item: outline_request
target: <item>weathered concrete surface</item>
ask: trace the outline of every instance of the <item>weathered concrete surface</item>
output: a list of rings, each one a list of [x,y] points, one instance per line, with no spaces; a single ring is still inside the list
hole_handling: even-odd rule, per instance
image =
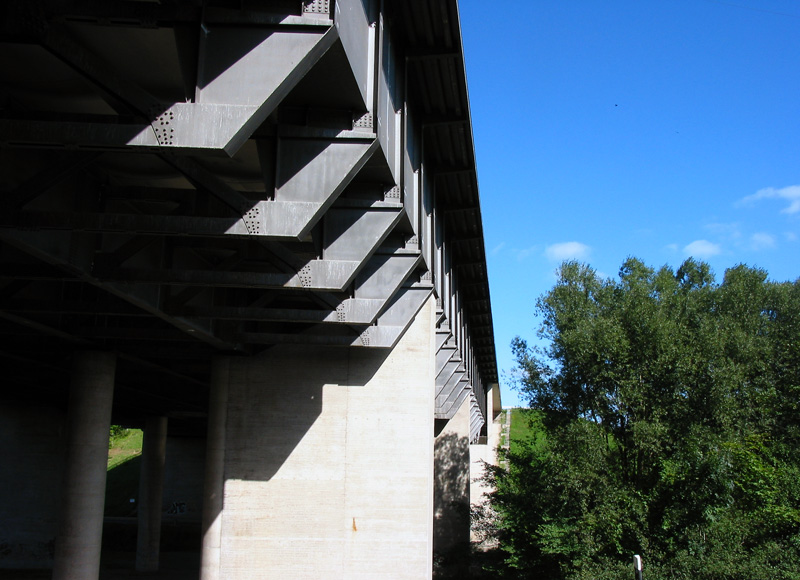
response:
[[[54,408],[5,405],[0,408],[0,505],[0,569],[51,568],[53,563],[53,551],[58,522],[57,518],[64,463],[66,420],[63,412]]]
[[[68,443],[62,492],[58,534],[56,538],[53,580],[93,580],[99,575],[109,435],[116,363],[116,355],[106,352],[88,351],[76,353],[73,360],[68,416]]]
[[[231,359],[224,466],[224,504],[221,515],[220,577],[232,580],[265,578],[377,580],[424,580],[432,575],[432,537],[434,341],[433,300],[429,300],[399,343],[391,352],[282,345],[255,359]]]
[[[465,400],[452,418],[448,421],[438,420],[434,449],[434,538],[433,545],[435,578],[465,578],[468,573],[470,542],[470,419],[471,401]]]

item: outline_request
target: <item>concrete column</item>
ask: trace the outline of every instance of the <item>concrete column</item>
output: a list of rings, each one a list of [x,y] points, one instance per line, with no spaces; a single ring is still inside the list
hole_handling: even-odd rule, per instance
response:
[[[76,353],[73,363],[68,415],[68,444],[59,529],[56,541],[53,580],[93,580],[99,576],[110,420],[111,416],[116,358],[116,354],[103,352]]]
[[[448,421],[437,421],[437,433],[434,445],[434,537],[433,541],[434,563],[434,577],[438,579],[452,578],[457,579],[468,577],[470,547],[470,416],[471,402],[468,397],[463,403],[455,415]]]
[[[142,462],[140,472],[136,566],[136,570],[142,572],[158,571],[162,512],[164,473],[167,433],[167,417],[148,417],[144,431],[143,440]]]
[[[203,531],[201,569],[201,580],[218,580],[220,576],[220,556],[224,487],[224,477],[227,415],[230,368],[230,358],[218,357],[213,360],[210,389],[208,421],[206,465],[203,504],[202,527]]]

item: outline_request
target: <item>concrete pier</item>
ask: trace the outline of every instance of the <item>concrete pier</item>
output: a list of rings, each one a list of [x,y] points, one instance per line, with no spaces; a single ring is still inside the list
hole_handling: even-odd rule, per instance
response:
[[[432,301],[428,301],[398,345],[389,353],[284,345],[256,358],[231,360],[228,423],[225,438],[225,476],[220,577],[230,580],[346,578],[350,580],[423,580],[431,577],[433,445],[433,332]]]
[[[159,550],[161,534],[162,509],[168,421],[166,417],[148,417],[143,434],[143,443],[139,490],[136,570],[140,572],[150,572],[157,571],[159,567]]]
[[[73,360],[71,389],[68,410],[68,444],[59,529],[56,540],[53,580],[92,580],[98,578],[99,573],[110,420],[114,388],[116,357],[113,353],[90,351],[76,353]]]
[[[226,436],[226,423],[228,408],[228,396],[231,359],[218,357],[213,360],[209,400],[209,416],[208,423],[205,480],[203,502],[202,527],[203,533],[201,563],[201,580],[217,580],[224,577],[220,575],[222,516],[224,499]]]

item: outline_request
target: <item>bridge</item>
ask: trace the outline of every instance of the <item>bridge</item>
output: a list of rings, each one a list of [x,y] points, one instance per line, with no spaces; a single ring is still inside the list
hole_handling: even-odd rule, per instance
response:
[[[0,568],[52,568],[53,579],[99,578],[109,424],[142,427],[145,437],[137,512],[136,570],[158,570],[165,506],[180,499],[182,517],[199,525],[198,574],[202,580],[276,578],[429,579],[434,559],[460,547],[468,533],[469,445],[483,442],[499,402],[490,298],[457,0],[6,0],[0,9],[0,204],[0,362],[4,381],[0,394],[1,483]]]

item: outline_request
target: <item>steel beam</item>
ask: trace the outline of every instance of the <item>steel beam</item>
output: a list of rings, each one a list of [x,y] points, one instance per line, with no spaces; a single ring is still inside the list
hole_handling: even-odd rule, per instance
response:
[[[80,280],[99,287],[145,311],[184,331],[192,333],[196,339],[225,350],[242,350],[241,346],[221,340],[207,327],[166,315],[162,310],[160,294],[138,284],[126,284],[121,286],[113,283],[105,283],[91,274],[91,259],[84,255],[75,252],[70,235],[43,238],[34,232],[0,230],[0,239],[45,262],[65,271]]]
[[[248,344],[276,344],[285,343],[298,344],[382,348],[393,348],[411,323],[432,291],[429,285],[405,287],[395,296],[382,315],[378,317],[377,323],[367,327],[357,334],[334,334],[322,332],[313,327],[304,331],[290,334],[271,332],[241,332],[234,335],[235,340]]]
[[[73,39],[65,26],[57,22],[44,22],[33,30],[42,46],[69,65],[100,89],[111,106],[121,113],[137,113],[147,122],[133,125],[20,121],[5,121],[0,127],[0,139],[6,145],[60,148],[66,146],[111,149],[140,148],[191,151],[220,151],[232,156],[338,39],[337,28],[330,26],[317,32],[314,28],[299,34],[292,26],[247,28],[209,25],[202,28],[196,96],[194,103],[163,103],[122,75],[110,64],[87,50]],[[261,74],[253,75],[252,70],[259,70]]]
[[[294,235],[281,230],[285,223],[280,220],[285,215],[301,215],[314,210],[314,204],[298,202],[263,201],[258,203],[243,217],[238,219],[218,217],[141,214],[34,211],[6,212],[0,216],[0,227],[8,229],[22,229],[26,231],[51,230],[82,231],[104,233],[123,233],[150,236],[220,238],[229,237],[286,240],[296,239]],[[374,250],[397,222],[400,210],[332,210],[326,218],[331,227],[326,230],[330,255],[352,254],[364,258],[365,251]]]

